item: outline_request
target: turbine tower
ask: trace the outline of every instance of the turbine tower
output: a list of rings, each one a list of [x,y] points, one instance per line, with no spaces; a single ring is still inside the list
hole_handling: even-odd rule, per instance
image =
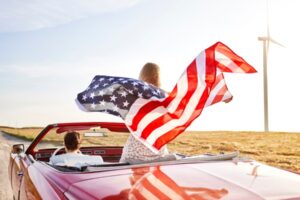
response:
[[[268,14],[268,0],[267,3],[267,36],[258,37],[258,40],[263,42],[263,83],[264,101],[264,130],[265,132],[269,132],[269,126],[268,107],[268,81],[267,70],[268,62],[269,44],[270,42],[278,45],[282,47],[284,47],[283,45],[273,39],[270,35]]]

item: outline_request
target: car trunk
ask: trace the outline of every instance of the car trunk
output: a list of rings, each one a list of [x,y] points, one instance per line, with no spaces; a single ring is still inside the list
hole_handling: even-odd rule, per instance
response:
[[[87,180],[83,180],[73,183],[65,193],[66,197],[72,199],[194,199],[270,199],[286,199],[300,197],[300,182],[299,175],[268,166],[255,162],[243,162],[224,161],[220,162],[214,162],[191,164],[182,164],[166,165],[147,167],[139,167],[127,170],[104,172],[94,173],[94,177]]]

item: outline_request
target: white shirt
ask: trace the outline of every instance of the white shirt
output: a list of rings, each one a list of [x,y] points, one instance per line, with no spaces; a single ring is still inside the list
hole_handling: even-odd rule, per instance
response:
[[[76,167],[80,168],[81,166],[92,165],[98,165],[103,164],[103,160],[101,156],[83,155],[85,154],[75,153],[66,153],[64,154],[57,155],[50,157],[49,163],[55,165],[67,166]]]

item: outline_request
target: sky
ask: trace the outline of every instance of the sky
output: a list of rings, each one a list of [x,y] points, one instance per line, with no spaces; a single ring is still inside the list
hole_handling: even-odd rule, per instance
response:
[[[86,88],[96,74],[137,78],[141,67],[147,62],[155,62],[161,67],[162,87],[166,90],[172,90],[180,76],[193,59],[203,50],[218,41],[223,42],[259,71],[254,74],[225,74],[227,85],[234,97],[230,103],[219,103],[205,109],[188,129],[196,130],[264,131],[263,78],[263,59],[262,42],[258,41],[258,36],[266,36],[268,24],[271,37],[285,46],[284,48],[275,44],[269,44],[268,69],[269,125],[269,131],[300,132],[300,125],[298,117],[300,97],[298,90],[300,83],[299,74],[300,70],[297,60],[300,41],[299,36],[300,0],[271,0],[267,2],[262,0],[188,0],[95,0],[91,1],[79,0],[26,1],[16,0],[0,0],[0,125],[21,127],[28,126],[45,126],[51,123],[81,121],[122,121],[115,117],[99,113],[89,113],[81,111],[74,102],[76,96]]]

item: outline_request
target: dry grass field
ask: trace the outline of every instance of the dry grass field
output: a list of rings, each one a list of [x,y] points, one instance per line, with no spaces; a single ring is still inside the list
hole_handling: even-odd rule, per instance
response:
[[[226,152],[239,151],[242,156],[248,157],[267,164],[288,170],[295,171],[300,173],[300,133],[295,133],[273,132],[268,133],[260,132],[246,132],[215,131],[211,132],[186,132],[182,134],[169,144],[168,143],[169,151],[181,153],[188,155],[207,153],[213,153]],[[41,128],[22,128],[0,127],[0,130],[31,141],[41,130]],[[128,136],[123,134],[122,137],[114,137],[113,142],[111,139],[106,142],[117,144],[123,144]],[[105,138],[102,142],[105,143]]]

